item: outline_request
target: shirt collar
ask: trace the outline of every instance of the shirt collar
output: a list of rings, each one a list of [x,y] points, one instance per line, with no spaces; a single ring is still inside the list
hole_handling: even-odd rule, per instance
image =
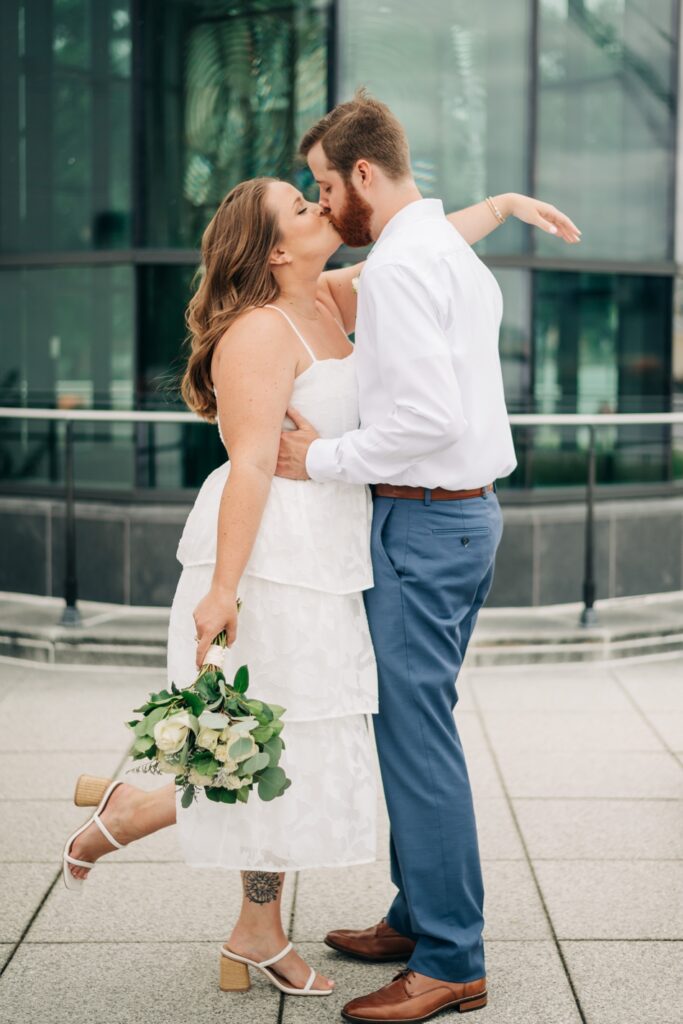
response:
[[[427,218],[443,218],[445,214],[442,200],[437,198],[424,198],[409,203],[398,211],[385,225],[375,242],[372,251],[374,252],[376,248],[400,227]]]

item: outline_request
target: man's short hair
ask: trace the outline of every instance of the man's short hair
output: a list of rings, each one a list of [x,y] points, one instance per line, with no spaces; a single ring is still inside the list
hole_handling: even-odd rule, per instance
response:
[[[353,168],[360,158],[376,164],[393,180],[400,180],[411,175],[409,145],[404,129],[386,105],[370,96],[363,87],[356,91],[352,100],[336,106],[308,130],[300,142],[299,153],[305,158],[314,145],[321,141],[329,165],[339,173],[346,182],[350,179]]]

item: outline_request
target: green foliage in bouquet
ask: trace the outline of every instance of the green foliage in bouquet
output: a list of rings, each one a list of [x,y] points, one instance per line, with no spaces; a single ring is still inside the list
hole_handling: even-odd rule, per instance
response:
[[[247,665],[239,668],[230,687],[220,666],[204,664],[192,686],[179,690],[172,681],[171,689],[149,694],[148,700],[134,712],[143,716],[126,723],[135,736],[130,753],[134,760],[148,760],[155,770],[174,774],[176,785],[183,787],[181,806],[189,807],[199,787],[210,800],[223,803],[247,802],[252,789],[256,788],[260,799],[269,801],[281,795],[292,783],[278,763],[285,744],[280,736],[285,724],[281,719],[285,708],[245,697],[250,680]],[[223,630],[212,643],[225,648],[228,640]]]

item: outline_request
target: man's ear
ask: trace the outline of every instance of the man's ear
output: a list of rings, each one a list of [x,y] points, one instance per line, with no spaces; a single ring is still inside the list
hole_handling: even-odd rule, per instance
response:
[[[361,159],[357,161],[354,169],[358,176],[360,185],[367,188],[372,182],[373,172],[372,166],[366,159]]]
[[[286,265],[291,263],[292,259],[285,250],[278,248],[274,248],[271,253],[269,261],[270,265]]]

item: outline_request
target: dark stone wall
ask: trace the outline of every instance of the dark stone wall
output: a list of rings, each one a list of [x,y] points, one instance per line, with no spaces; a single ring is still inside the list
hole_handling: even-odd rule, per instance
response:
[[[88,600],[150,606],[170,605],[181,569],[174,555],[190,505],[165,506],[118,506],[80,502],[76,503],[78,597]],[[503,507],[504,530],[488,605],[520,607],[581,601],[584,551],[584,506],[578,503],[559,506]],[[683,498],[654,498],[603,502],[596,507],[596,572],[597,598],[683,590]],[[0,591],[62,596],[64,576],[64,507],[57,501],[0,497]]]

